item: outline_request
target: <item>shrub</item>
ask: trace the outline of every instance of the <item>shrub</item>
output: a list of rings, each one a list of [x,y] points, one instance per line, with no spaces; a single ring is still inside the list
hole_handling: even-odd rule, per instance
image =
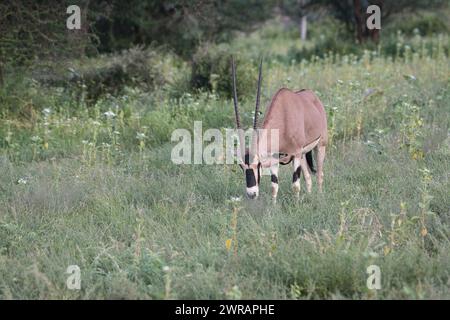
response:
[[[118,97],[127,93],[127,88],[134,88],[144,92],[165,92],[172,97],[180,92],[184,92],[190,89],[188,64],[175,55],[170,53],[163,54],[161,49],[136,47],[114,55],[101,55],[95,58],[71,61],[70,64],[64,62],[58,64],[44,65],[48,62],[40,62],[32,69],[20,69],[5,68],[4,84],[0,88],[0,111],[20,114],[28,118],[33,117],[30,113],[57,105],[64,105],[69,110],[82,106],[94,106],[96,102],[108,97]]]
[[[309,48],[305,48],[299,49],[293,46],[289,50],[287,55],[288,57],[288,61],[294,60],[298,62],[304,59],[308,60],[315,56],[322,58],[332,53],[337,53],[341,55],[347,55],[351,54],[360,55],[363,51],[358,45],[350,41],[349,41],[335,37],[321,37],[315,46]]]
[[[151,90],[175,82],[178,73],[173,70],[183,63],[173,55],[169,54],[163,55],[158,49],[152,48],[145,49],[141,47],[135,47],[115,55],[101,55],[97,58],[85,60],[76,61],[68,68],[52,69],[49,73],[43,74],[41,69],[36,79],[40,82],[50,86],[64,86],[77,93],[77,96],[84,95],[88,103],[93,103],[106,94],[116,95],[120,95],[125,87],[136,87]]]
[[[232,97],[231,64],[231,51],[228,45],[222,44],[217,46],[211,45],[206,45],[200,48],[194,56],[192,66],[191,83],[192,89],[203,89],[210,90],[224,96]],[[245,95],[250,92],[254,95],[257,81],[257,71],[256,64],[254,60],[245,56],[235,54],[236,65],[237,89],[240,96]]]
[[[385,33],[393,33],[398,30],[400,30],[407,35],[411,36],[412,35],[419,34],[423,36],[442,33],[447,33],[449,30],[449,26],[441,19],[438,16],[430,14],[419,16],[409,16],[406,18],[396,20],[386,27]]]

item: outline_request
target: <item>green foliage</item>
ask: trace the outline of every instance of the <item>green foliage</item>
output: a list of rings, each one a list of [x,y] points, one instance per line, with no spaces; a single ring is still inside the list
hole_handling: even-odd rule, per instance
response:
[[[68,32],[65,23],[68,16],[66,10],[68,6],[74,4],[73,1],[66,0],[62,1],[5,0],[0,3],[0,56],[0,60],[7,65],[22,66],[30,66],[34,64],[42,63],[49,59],[65,60],[83,56],[87,54],[95,53],[95,36],[88,30],[88,26],[84,25],[83,29]],[[81,0],[76,2],[84,11],[87,0]]]
[[[367,50],[380,53],[384,56],[390,56],[394,58],[404,57],[406,56],[410,57],[416,53],[423,56],[430,55],[449,54],[450,50],[450,43],[449,38],[444,29],[437,29],[443,33],[429,37],[422,37],[418,28],[414,27],[415,31],[413,36],[409,36],[400,30],[395,30],[391,28],[389,33],[383,34],[379,44],[370,43],[358,44],[346,33],[342,31],[342,25],[335,21],[331,20],[325,20],[322,27],[318,28],[319,31],[323,30],[316,41],[311,45],[302,47],[294,46],[290,47],[287,55],[280,55],[276,57],[281,61],[286,62],[293,60],[298,61],[311,59],[315,57],[322,57],[337,55],[351,55],[362,56]]]
[[[135,47],[113,55],[101,55],[95,58],[88,59],[74,60],[69,63],[55,64],[47,68],[35,67],[31,72],[25,69],[21,72],[8,71],[4,85],[0,87],[0,111],[21,114],[27,118],[32,117],[32,113],[54,105],[60,105],[63,99],[67,109],[78,109],[86,105],[92,106],[99,100],[109,96],[118,96],[123,95],[128,87],[143,90],[155,90],[162,87],[169,92],[179,93],[183,88],[188,88],[189,83],[187,65],[178,56],[168,53],[163,53],[161,49]],[[49,92],[56,92],[56,94],[49,94]]]
[[[126,3],[122,1],[112,1],[109,7],[110,14],[95,23],[94,28],[99,36],[99,48],[103,53],[123,49],[138,44],[149,44],[154,43],[168,46],[184,57],[189,57],[196,49],[198,45],[206,41],[224,40],[230,37],[231,33],[236,30],[248,30],[256,23],[265,20],[272,15],[272,11],[275,1],[246,1],[234,0],[225,2],[216,0],[203,2],[196,1],[174,0],[164,2],[152,0],[133,0]]]
[[[211,45],[207,45],[199,48],[193,59],[191,79],[191,84],[194,89],[206,89],[228,97],[232,96],[231,58],[232,52],[227,44],[217,46]],[[239,54],[235,54],[236,67],[237,89],[239,96],[254,96],[256,91],[257,79],[257,72],[256,63],[251,59],[245,56]]]
[[[405,34],[409,36],[413,36],[419,34],[422,36],[430,36],[434,34],[448,33],[449,29],[449,25],[447,21],[443,20],[446,18],[441,17],[437,14],[425,13],[427,14],[417,15],[401,16],[397,19],[388,24],[383,32],[388,34],[400,30]]]
[[[383,23],[387,23],[392,22],[389,20],[395,20],[395,14],[416,12],[419,10],[435,10],[448,9],[448,2],[445,0],[404,0],[390,1],[371,0],[367,1],[359,1],[360,5],[363,10],[369,5],[377,5],[381,7],[381,10]],[[350,0],[337,1],[333,0],[318,0],[307,3],[303,9],[307,9],[309,7],[324,8],[328,8],[329,12],[338,20],[346,24],[349,29],[353,30],[355,29],[354,22],[354,2]]]

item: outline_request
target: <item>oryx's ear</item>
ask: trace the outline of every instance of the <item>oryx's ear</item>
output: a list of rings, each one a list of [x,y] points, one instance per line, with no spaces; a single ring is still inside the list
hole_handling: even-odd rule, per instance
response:
[[[272,157],[278,159],[286,157],[288,155],[285,153],[274,153],[273,152]]]
[[[273,166],[278,165],[280,162],[280,158],[279,160],[278,154],[270,154],[272,155],[268,155],[262,156],[260,157],[259,162],[263,168],[269,168]]]

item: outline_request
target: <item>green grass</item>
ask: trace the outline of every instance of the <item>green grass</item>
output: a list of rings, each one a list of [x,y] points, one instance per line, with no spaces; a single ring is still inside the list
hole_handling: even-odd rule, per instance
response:
[[[256,201],[230,201],[244,194],[244,178],[238,166],[174,165],[170,160],[170,134],[176,128],[193,128],[193,121],[203,120],[203,129],[233,127],[232,101],[208,93],[184,94],[178,99],[170,98],[164,88],[148,93],[130,88],[123,97],[108,97],[91,107],[79,105],[73,111],[63,105],[72,103],[64,92],[49,91],[51,113],[47,115],[37,110],[27,121],[5,113],[0,121],[0,297],[19,299],[41,298],[88,299],[119,298],[267,299],[358,298],[368,299],[449,298],[450,234],[450,142],[449,133],[450,95],[449,60],[441,51],[398,58],[395,62],[368,52],[360,58],[348,56],[284,64],[269,57],[264,71],[263,100],[266,104],[278,87],[310,88],[316,91],[326,106],[332,142],[326,156],[324,194],[303,194],[297,201],[290,190],[292,167],[281,168],[279,200],[275,206],[270,202],[270,179],[263,176],[261,198]],[[366,288],[366,268],[373,263],[381,268],[382,288],[376,292]],[[76,263],[81,269],[81,290],[67,290],[65,268]],[[241,103],[244,121],[249,125],[254,102],[245,98]],[[102,114],[109,109],[117,115],[112,120]],[[364,93],[369,87],[376,92],[364,99]],[[137,133],[144,133],[146,138],[138,140]]]

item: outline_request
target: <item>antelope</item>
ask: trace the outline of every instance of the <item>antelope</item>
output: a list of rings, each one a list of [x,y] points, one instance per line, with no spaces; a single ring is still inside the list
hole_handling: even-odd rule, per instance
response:
[[[246,193],[249,199],[256,199],[259,194],[259,186],[262,168],[269,168],[271,176],[271,186],[272,198],[275,203],[278,192],[278,172],[279,164],[286,165],[293,162],[293,172],[292,187],[296,197],[299,197],[301,172],[303,172],[306,184],[307,192],[311,193],[312,185],[311,173],[316,172],[313,165],[312,152],[314,148],[317,167],[317,179],[319,192],[322,192],[323,176],[323,168],[326,146],[328,141],[326,113],[323,105],[317,96],[309,88],[295,91],[285,88],[279,89],[272,98],[263,121],[262,126],[258,129],[258,121],[262,73],[262,58],[259,67],[256,102],[253,124],[253,133],[250,150],[244,147],[245,142],[241,125],[238,106],[236,83],[236,69],[235,62],[232,56],[232,71],[233,97],[236,125],[238,132],[240,150],[238,158],[239,164],[246,176]],[[277,129],[278,135],[272,134],[272,129]]]

